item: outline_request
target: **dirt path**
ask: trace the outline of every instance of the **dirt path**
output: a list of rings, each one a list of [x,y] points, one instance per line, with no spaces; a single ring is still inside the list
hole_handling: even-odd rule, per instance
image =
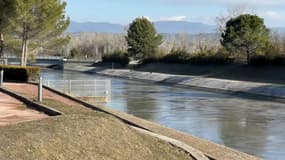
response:
[[[16,99],[5,94],[1,92],[0,93],[0,126],[12,124],[21,122],[28,121],[43,119],[48,117],[48,116],[39,112],[29,109],[27,109],[25,105],[21,102]]]

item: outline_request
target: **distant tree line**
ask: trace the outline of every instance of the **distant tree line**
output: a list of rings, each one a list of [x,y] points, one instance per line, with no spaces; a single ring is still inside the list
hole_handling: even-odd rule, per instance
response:
[[[217,18],[218,23],[217,34],[207,34],[189,35],[185,33],[180,33],[173,35],[166,34],[162,35],[157,33],[152,23],[145,18],[136,18],[129,26],[127,34],[109,34],[103,33],[91,35],[88,33],[83,33],[73,36],[75,40],[71,46],[79,49],[84,54],[84,48],[90,51],[90,54],[96,55],[99,54],[104,60],[109,62],[113,60],[117,62],[116,57],[122,60],[122,55],[134,60],[139,60],[140,63],[150,63],[154,62],[173,63],[211,64],[209,63],[222,64],[226,64],[234,62],[245,63],[254,65],[257,64],[285,64],[285,37],[269,30],[265,25],[263,19],[253,14],[245,13],[242,7],[234,10],[230,10],[227,16]],[[100,47],[106,48],[104,50],[98,51]],[[98,49],[87,49],[94,47]]]
[[[226,23],[218,28],[218,33],[216,38],[214,34],[211,38],[204,34],[198,35],[191,41],[189,35],[181,33],[174,36],[163,36],[157,33],[152,23],[145,18],[136,18],[130,25],[126,37],[128,48],[125,52],[129,57],[142,63],[151,63],[155,62],[172,63],[208,64],[227,64],[236,61],[249,64],[250,65],[261,65],[268,64],[285,65],[285,49],[284,51],[285,42],[284,38],[273,33],[265,26],[263,19],[253,14],[242,14],[237,16],[233,16],[227,19]],[[105,56],[114,58],[116,53],[122,53],[120,52],[114,52]]]
[[[68,34],[71,38],[70,43],[66,46],[70,52],[65,55],[71,58],[78,59],[93,58],[94,60],[101,59],[103,54],[111,53],[111,52],[119,50],[123,51],[127,50],[127,43],[124,37],[124,34],[101,33],[100,33],[78,33],[74,34]],[[70,53],[74,53],[75,50],[78,54],[72,54]]]

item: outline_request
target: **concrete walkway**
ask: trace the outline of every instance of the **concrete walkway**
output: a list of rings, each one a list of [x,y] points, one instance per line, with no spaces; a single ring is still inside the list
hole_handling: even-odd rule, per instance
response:
[[[43,119],[48,117],[48,116],[39,112],[26,108],[26,107],[23,103],[16,99],[5,94],[1,92],[0,93],[0,126],[18,123],[28,121]]]

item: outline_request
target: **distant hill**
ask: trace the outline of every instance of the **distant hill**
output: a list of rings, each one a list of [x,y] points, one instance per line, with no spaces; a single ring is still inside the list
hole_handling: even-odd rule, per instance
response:
[[[160,22],[155,22],[154,24],[156,28],[159,33],[169,33],[167,34],[179,33],[184,32],[189,34],[208,33],[214,33],[215,30],[215,26],[201,23],[188,22],[184,21],[158,21]],[[80,23],[72,21],[67,31],[68,32],[72,33],[81,32],[96,32],[117,33],[124,33],[125,31],[126,26],[125,26],[118,24],[105,23],[93,22],[86,22]]]
[[[100,22],[84,22],[82,23],[71,21],[71,23],[68,29],[67,28],[67,32],[71,33],[84,32],[96,32],[113,33],[123,33],[124,31],[124,26],[119,24],[115,24]]]
[[[210,33],[216,33],[216,27],[217,26],[200,23],[184,21],[157,21],[159,22],[154,22],[154,24],[156,28],[159,33],[170,34],[179,33],[184,32],[189,34]],[[126,32],[126,26],[118,24],[107,23],[101,22],[85,22],[81,23],[72,21],[67,31],[67,32],[72,33],[85,32],[89,32],[110,33],[122,33]],[[279,32],[277,33],[285,34],[285,28],[280,27],[278,28],[270,28],[275,32]]]
[[[155,22],[154,24],[158,31],[158,32],[163,33],[167,33],[171,34],[175,33],[184,32],[190,34],[207,33],[214,33],[216,27],[213,25],[209,25],[201,23],[192,22],[180,21],[158,21],[160,22]]]
[[[276,32],[281,34],[285,34],[285,26],[284,28],[280,27],[274,27],[276,28],[271,28],[273,32]]]

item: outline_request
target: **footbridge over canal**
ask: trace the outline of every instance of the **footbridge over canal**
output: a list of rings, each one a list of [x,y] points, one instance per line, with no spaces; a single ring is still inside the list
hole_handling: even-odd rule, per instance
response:
[[[42,67],[53,68],[64,69],[64,65],[67,64],[92,64],[96,61],[92,60],[84,60],[72,59],[68,59],[61,57],[38,57],[33,61],[28,62],[28,65],[31,66],[38,66]],[[8,60],[8,64],[13,65],[19,65],[21,60],[19,57],[9,57]]]

